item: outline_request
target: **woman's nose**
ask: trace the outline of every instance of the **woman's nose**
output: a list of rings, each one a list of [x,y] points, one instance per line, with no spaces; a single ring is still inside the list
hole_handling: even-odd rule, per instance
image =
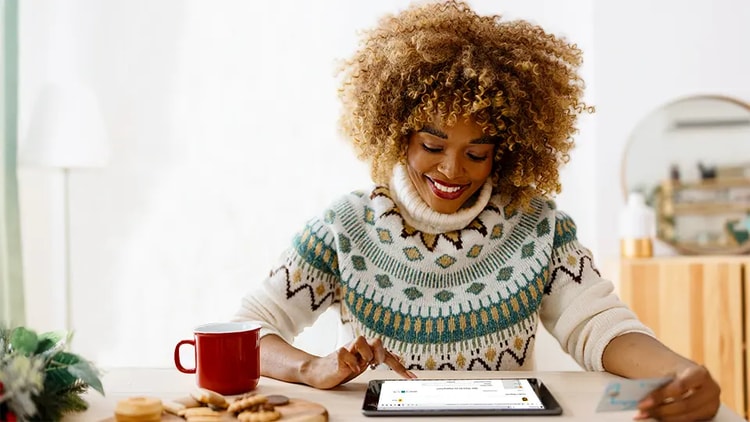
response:
[[[438,170],[448,178],[450,179],[454,179],[461,175],[462,169],[460,161],[457,157],[449,156],[445,156],[443,160],[438,164]]]

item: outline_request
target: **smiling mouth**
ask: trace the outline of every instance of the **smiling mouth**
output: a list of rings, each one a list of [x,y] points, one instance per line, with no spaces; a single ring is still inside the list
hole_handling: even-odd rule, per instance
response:
[[[450,184],[434,180],[428,177],[426,177],[432,190],[433,194],[442,199],[451,200],[455,199],[461,196],[466,189],[470,186],[470,184],[462,185]]]

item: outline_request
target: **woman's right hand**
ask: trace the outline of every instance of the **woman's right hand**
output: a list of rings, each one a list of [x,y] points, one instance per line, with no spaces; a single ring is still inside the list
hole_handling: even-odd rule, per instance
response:
[[[305,383],[318,389],[329,389],[345,383],[357,377],[370,367],[384,363],[398,374],[405,378],[416,378],[415,374],[405,368],[395,356],[383,347],[382,341],[378,338],[369,340],[363,336],[359,336],[349,344],[324,357],[316,357],[304,363],[300,371]]]

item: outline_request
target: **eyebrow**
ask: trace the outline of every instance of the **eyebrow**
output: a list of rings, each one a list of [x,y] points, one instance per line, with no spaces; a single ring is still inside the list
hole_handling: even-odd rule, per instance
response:
[[[417,132],[424,132],[443,139],[448,139],[448,135],[444,132],[434,127],[429,125],[425,125]],[[469,143],[474,144],[488,144],[493,145],[497,143],[496,137],[486,136],[470,141]]]

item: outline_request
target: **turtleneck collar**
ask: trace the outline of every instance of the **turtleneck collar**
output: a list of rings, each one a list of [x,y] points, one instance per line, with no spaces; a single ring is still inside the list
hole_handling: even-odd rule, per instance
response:
[[[421,197],[417,191],[402,164],[397,164],[394,168],[390,184],[390,190],[394,201],[399,208],[404,219],[409,225],[422,232],[436,234],[463,229],[477,217],[484,209],[488,203],[492,194],[492,184],[489,178],[479,191],[475,201],[471,206],[459,209],[456,213],[446,214],[440,213],[432,209]]]

